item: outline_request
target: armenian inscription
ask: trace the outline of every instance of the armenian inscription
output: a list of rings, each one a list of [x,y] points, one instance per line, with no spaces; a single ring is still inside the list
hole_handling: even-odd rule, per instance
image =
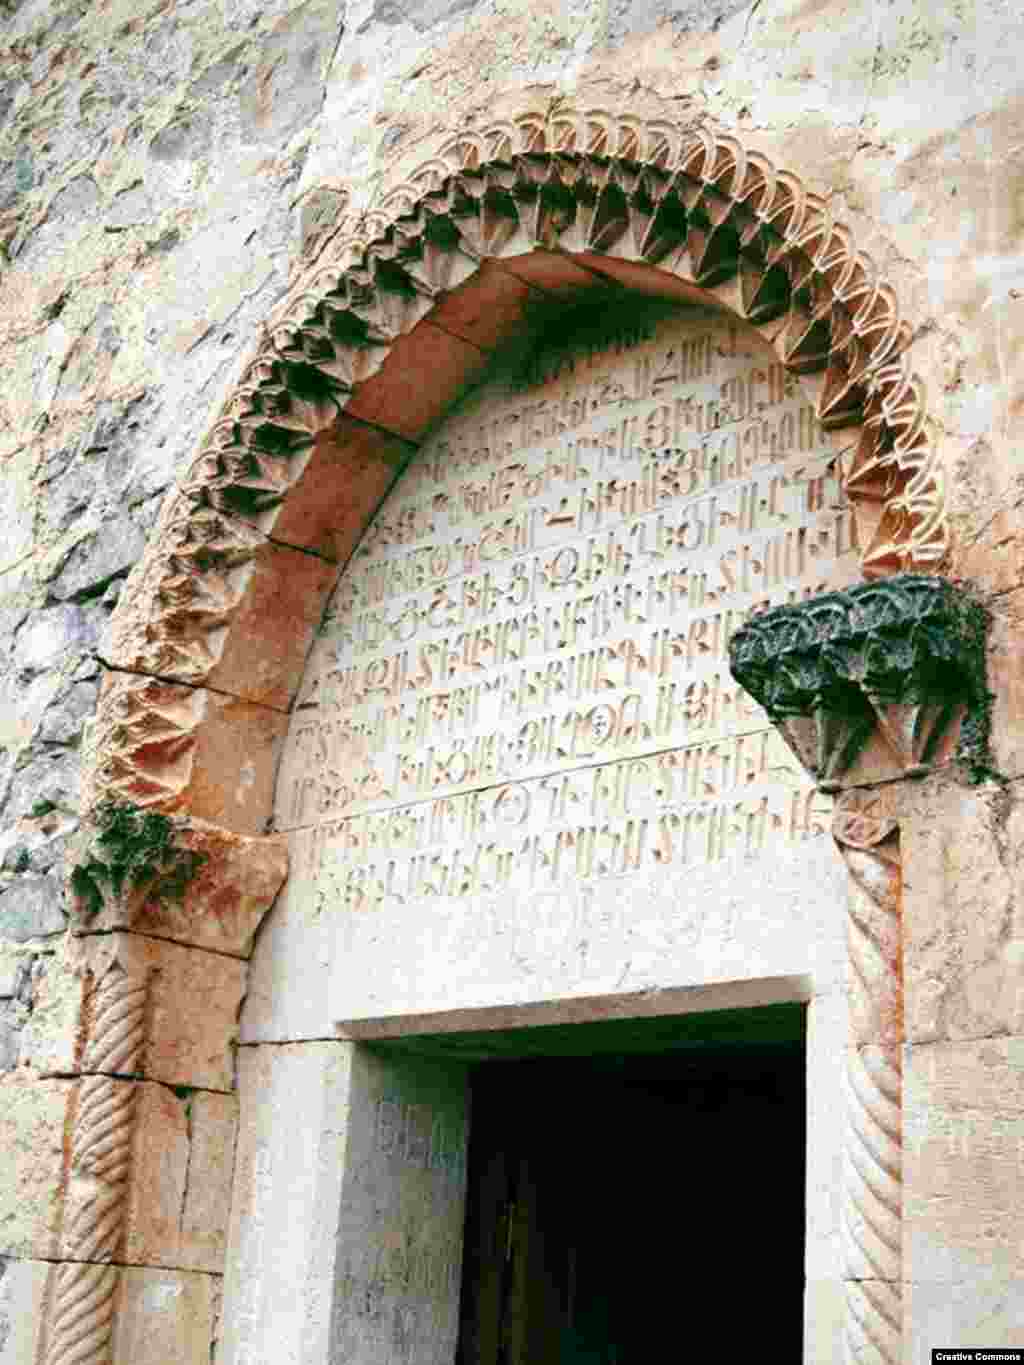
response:
[[[494,892],[511,883],[541,891],[572,879],[615,877],[650,866],[710,862],[825,832],[825,808],[761,710],[728,674],[727,641],[752,611],[844,585],[859,576],[855,527],[827,444],[798,385],[756,335],[716,313],[693,311],[635,323],[587,348],[535,356],[527,379],[494,381],[470,397],[421,451],[373,523],[341,583],[306,673],[277,789],[280,828],[314,827],[301,842],[308,875],[329,867],[349,906]]]

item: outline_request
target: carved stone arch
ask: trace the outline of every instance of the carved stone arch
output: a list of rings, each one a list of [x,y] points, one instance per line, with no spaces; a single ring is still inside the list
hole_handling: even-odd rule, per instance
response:
[[[147,929],[187,943],[246,942],[284,877],[284,848],[267,830],[277,752],[309,647],[327,599],[364,528],[425,432],[484,366],[487,352],[521,322],[500,308],[486,345],[464,324],[494,285],[499,298],[615,283],[644,292],[722,304],[772,343],[782,363],[812,388],[821,427],[835,435],[847,490],[860,518],[866,577],[939,568],[948,550],[941,475],[931,446],[921,385],[905,364],[912,330],[900,316],[894,292],[820,197],[736,139],[711,128],[564,109],[457,131],[402,182],[388,185],[362,219],[345,222],[273,315],[224,410],[166,502],[144,558],[126,584],[113,619],[105,685],[88,741],[85,795],[186,817],[185,844],[209,856],[172,926],[144,898],[108,907],[86,927]],[[60,1326],[79,1312],[84,1271],[68,1269],[50,1301],[47,1365],[65,1359]],[[87,1296],[94,1352],[75,1359],[109,1361],[113,1292],[105,1269]],[[117,1261],[124,1178],[121,1170],[101,1253],[71,1239],[64,1250],[68,1262]],[[89,1111],[84,1105],[70,1122],[75,1135]],[[419,391],[409,383],[416,371],[430,375]],[[212,939],[201,926],[206,917],[218,920]]]
[[[894,292],[821,198],[734,138],[708,128],[567,110],[457,131],[407,179],[386,189],[371,212],[336,236],[274,314],[228,403],[172,494],[115,614],[109,661],[115,668],[96,717],[91,791],[98,796],[195,814],[250,834],[263,830],[266,810],[231,811],[192,772],[198,751],[227,761],[220,729],[227,724],[265,747],[275,732],[273,716],[287,709],[320,607],[334,581],[327,564],[343,563],[425,423],[399,412],[402,381],[420,365],[431,377],[433,418],[453,400],[473,364],[456,365],[437,348],[480,350],[434,323],[453,294],[466,306],[485,269],[498,267],[520,281],[549,282],[580,268],[653,293],[718,300],[771,341],[784,365],[813,386],[820,423],[844,452],[844,483],[861,522],[864,576],[937,569],[948,551],[942,480],[930,442],[921,383],[905,365],[911,328],[900,316]],[[326,555],[296,580],[284,594],[284,544]],[[247,675],[277,655],[273,680],[260,687]],[[282,633],[282,604],[299,611],[303,628]],[[332,502],[344,506],[343,526],[331,521]],[[232,714],[222,692],[249,704]],[[248,785],[270,784],[262,769]]]

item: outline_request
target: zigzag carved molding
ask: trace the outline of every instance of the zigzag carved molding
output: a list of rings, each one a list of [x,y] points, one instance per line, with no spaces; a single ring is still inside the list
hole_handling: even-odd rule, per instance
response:
[[[778,323],[774,345],[793,373],[824,373],[817,411],[824,428],[859,427],[845,477],[851,499],[882,504],[877,530],[863,557],[866,576],[936,568],[948,550],[942,486],[926,427],[922,386],[904,363],[912,329],[900,319],[894,292],[822,200],[758,153],[709,128],[617,117],[594,110],[536,114],[454,134],[404,182],[387,190],[373,211],[329,242],[313,270],[269,320],[258,351],[165,508],[158,531],[122,600],[133,619],[132,670],[200,685],[217,664],[250,575],[253,557],[310,457],[315,435],[332,424],[362,382],[381,368],[394,342],[426,317],[441,295],[469,279],[483,262],[543,250],[599,254],[653,265],[712,292],[753,325]],[[203,702],[183,689],[121,674],[101,700],[95,736],[94,796],[171,806],[187,785],[194,735],[202,720]]]

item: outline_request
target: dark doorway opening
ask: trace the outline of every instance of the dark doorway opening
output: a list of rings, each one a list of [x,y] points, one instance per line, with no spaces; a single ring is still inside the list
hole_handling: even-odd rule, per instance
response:
[[[489,1060],[473,1066],[469,1175],[458,1365],[647,1365],[667,1359],[771,1356],[796,1362],[802,1358],[804,1275],[805,1064],[803,1007],[775,1006],[726,1014],[531,1029],[490,1036]],[[475,1044],[464,1035],[451,1050],[471,1055]]]

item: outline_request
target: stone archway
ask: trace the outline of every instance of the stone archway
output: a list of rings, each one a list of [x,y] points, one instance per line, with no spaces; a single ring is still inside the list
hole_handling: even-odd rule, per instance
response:
[[[669,297],[717,300],[759,331],[815,392],[818,419],[844,452],[844,477],[861,525],[865,575],[937,568],[948,549],[940,477],[930,445],[921,387],[904,365],[911,330],[900,319],[894,294],[821,202],[795,177],[712,130],[569,111],[454,134],[404,183],[389,187],[354,235],[336,237],[272,319],[228,406],[166,504],[144,560],[130,578],[113,623],[107,678],[90,739],[89,800],[125,803],[185,818],[181,842],[209,858],[176,910],[141,901],[108,904],[86,929],[133,929],[245,958],[256,926],[285,878],[284,850],[267,828],[276,757],[305,658],[326,600],[368,520],[425,432],[482,368],[489,351],[521,324],[529,296],[561,296],[599,281]],[[124,1222],[140,1172],[133,1163],[134,1083],[155,1047],[146,995],[152,969],[129,947],[100,954],[86,937],[83,1002],[74,1069],[82,1083],[70,1109],[69,1191],[81,1184],[82,1216],[69,1216],[47,1314],[46,1365],[64,1360],[73,1341],[89,1341],[83,1361],[111,1360]],[[97,1166],[93,1154],[109,1137],[116,1160]],[[430,372],[429,389],[409,379]]]

